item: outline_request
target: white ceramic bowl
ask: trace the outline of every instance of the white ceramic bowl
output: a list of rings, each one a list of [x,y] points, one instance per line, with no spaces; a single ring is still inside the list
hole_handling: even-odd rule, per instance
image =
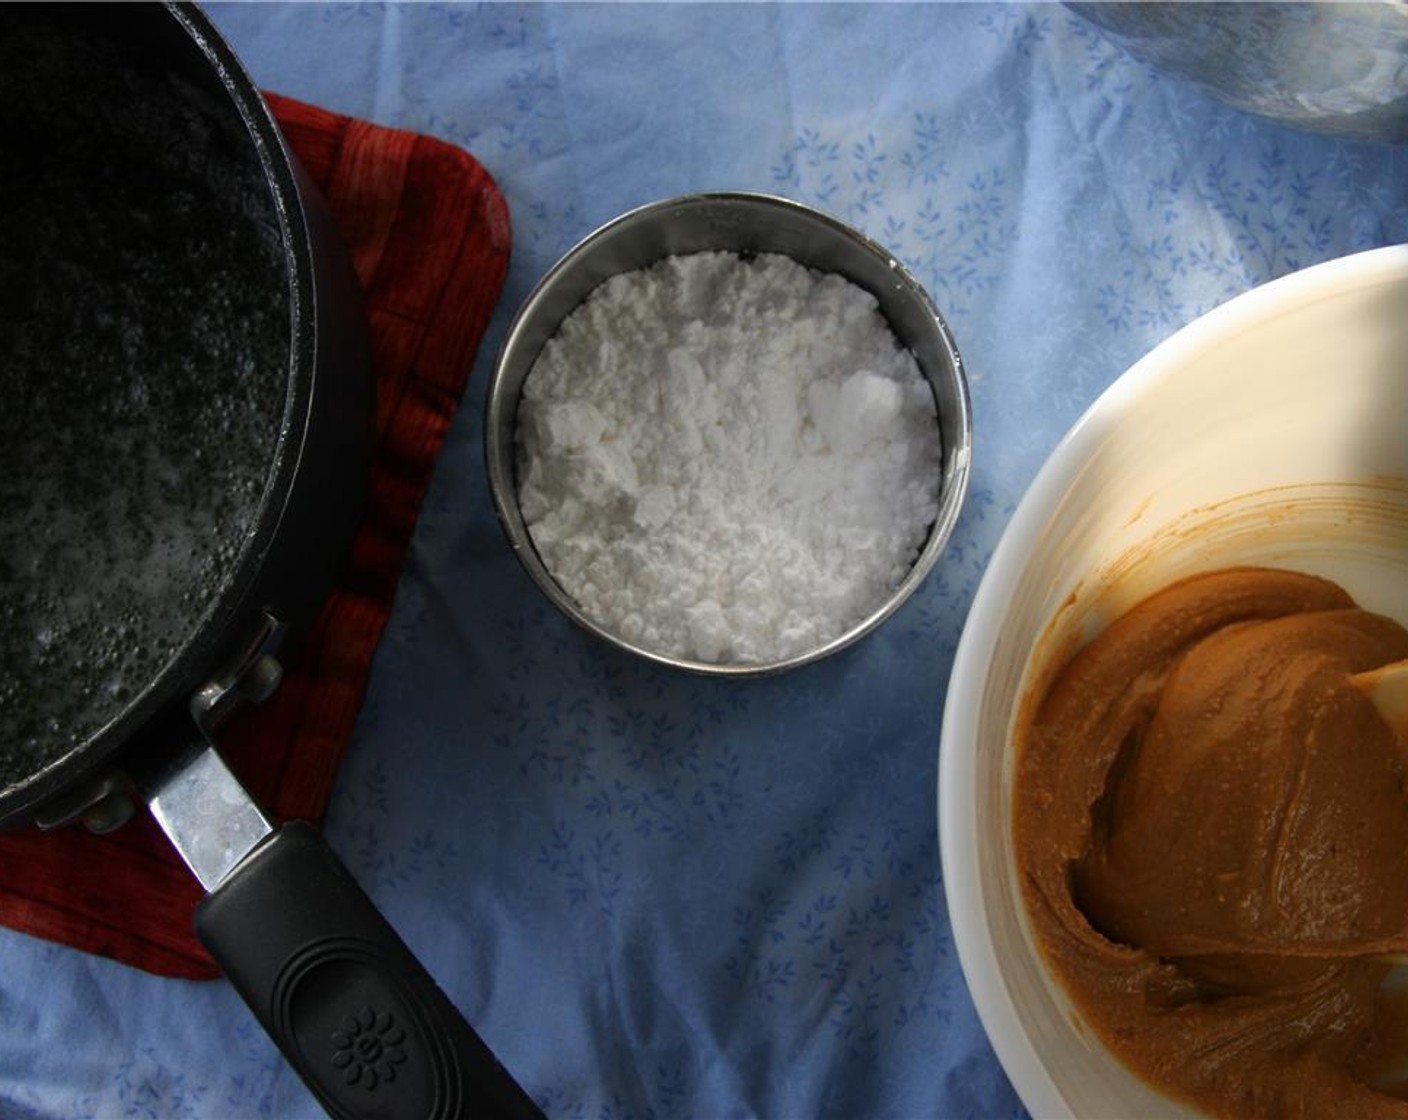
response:
[[[939,768],[939,830],[947,902],[964,975],[995,1051],[1027,1108],[1036,1116],[1126,1117],[1189,1114],[1129,1073],[1080,1021],[1034,945],[1017,882],[1011,832],[1013,725],[1022,700],[1070,649],[1145,594],[1181,576],[1238,562],[1277,565],[1335,578],[1366,607],[1408,622],[1408,245],[1350,255],[1277,280],[1230,301],[1172,336],[1114,382],[1057,446],[1018,507],[987,568],[961,638],[947,696]]]

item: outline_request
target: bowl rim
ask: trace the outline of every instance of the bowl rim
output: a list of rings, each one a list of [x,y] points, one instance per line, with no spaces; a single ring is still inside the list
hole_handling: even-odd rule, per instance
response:
[[[980,1021],[1004,1070],[1025,1107],[1035,1116],[1072,1116],[1073,1110],[1041,1061],[1008,987],[991,939],[976,848],[978,800],[975,795],[978,720],[989,669],[1014,591],[1045,520],[1080,472],[1090,451],[1115,429],[1151,385],[1173,375],[1195,355],[1271,317],[1288,313],[1298,306],[1352,290],[1408,278],[1408,243],[1368,249],[1325,261],[1263,283],[1229,299],[1171,334],[1114,380],[1064,434],[1032,480],[1001,535],[981,579],[958,642],[944,706],[939,747],[936,797],[940,858],[946,905],[959,963]]]
[[[964,364],[949,326],[928,291],[891,250],[832,213],[781,195],[750,190],[714,190],[679,194],[635,206],[602,223],[580,238],[539,278],[517,308],[504,335],[489,374],[484,411],[484,449],[490,494],[496,517],[514,555],[535,584],[572,623],[610,645],[654,663],[703,676],[732,679],[773,675],[816,662],[859,642],[893,615],[918,589],[948,545],[967,495],[972,457],[973,426],[971,398]],[[918,304],[933,329],[951,371],[957,441],[941,450],[946,460],[952,454],[952,469],[947,490],[941,489],[938,514],[906,576],[876,608],[844,632],[814,648],[787,658],[751,663],[718,663],[673,656],[633,643],[589,618],[557,583],[543,563],[520,516],[516,518],[515,474],[502,468],[503,414],[508,407],[503,370],[530,319],[557,279],[602,240],[620,228],[673,210],[719,203],[736,203],[790,210],[848,240],[887,264],[898,286]]]

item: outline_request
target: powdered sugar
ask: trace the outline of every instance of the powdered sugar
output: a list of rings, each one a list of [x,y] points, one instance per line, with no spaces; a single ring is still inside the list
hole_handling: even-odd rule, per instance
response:
[[[553,577],[597,624],[631,642],[661,654],[713,663],[760,664],[795,656],[839,636],[880,607],[908,573],[939,510],[940,440],[933,394],[911,355],[900,348],[871,295],[839,276],[808,270],[785,256],[696,252],[604,282],[562,325],[525,380],[518,414],[519,500],[533,543]]]

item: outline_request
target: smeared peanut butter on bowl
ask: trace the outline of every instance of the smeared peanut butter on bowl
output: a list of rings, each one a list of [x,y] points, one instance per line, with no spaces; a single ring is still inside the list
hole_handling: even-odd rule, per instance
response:
[[[1085,1020],[1120,1059],[1157,1088],[1219,1116],[1408,1116],[1408,1103],[1369,1086],[1408,1043],[1381,991],[1392,954],[1408,952],[1408,795],[1405,791],[1405,748],[1349,675],[1408,657],[1408,629],[1357,606],[1345,591],[1323,578],[1264,568],[1230,568],[1179,581],[1135,605],[1071,657],[1023,714],[1015,791],[1014,838],[1027,908],[1045,955]]]

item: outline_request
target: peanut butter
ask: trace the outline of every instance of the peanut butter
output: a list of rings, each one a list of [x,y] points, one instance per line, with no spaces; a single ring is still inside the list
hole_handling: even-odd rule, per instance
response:
[[[1362,609],[1333,582],[1295,573],[1243,567],[1178,582],[1139,604],[1078,652],[1025,714],[1015,798],[1015,842],[1026,902],[1044,953],[1086,1020],[1125,1064],[1160,1090],[1219,1116],[1408,1116],[1408,1103],[1370,1086],[1407,1043],[1380,995],[1390,954],[1408,952],[1408,797],[1405,793],[1405,747],[1348,675],[1408,657],[1408,629]]]

